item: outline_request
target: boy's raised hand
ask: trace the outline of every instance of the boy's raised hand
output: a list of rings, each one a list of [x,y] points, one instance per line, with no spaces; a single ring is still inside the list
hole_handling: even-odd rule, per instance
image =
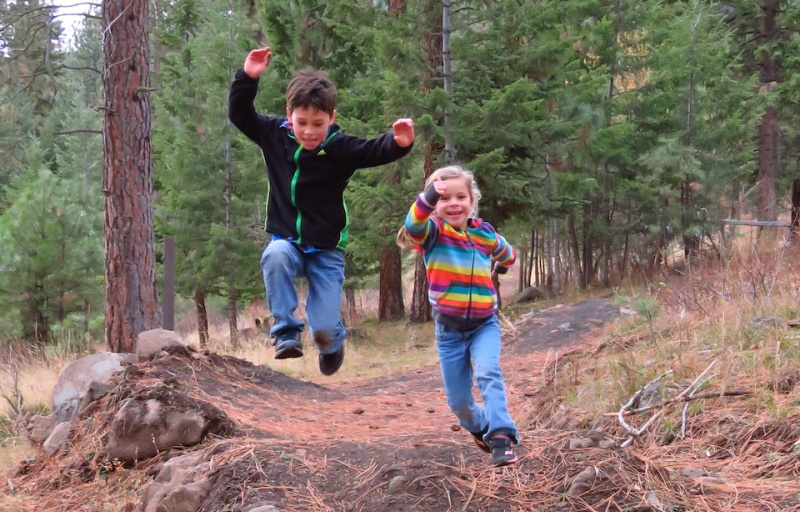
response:
[[[397,120],[393,123],[394,141],[401,147],[407,147],[413,143],[414,137],[413,120],[408,118],[402,118]]]
[[[271,53],[269,45],[264,48],[253,50],[250,52],[245,61],[243,68],[244,71],[250,78],[257,79],[261,76],[268,66],[273,54]]]

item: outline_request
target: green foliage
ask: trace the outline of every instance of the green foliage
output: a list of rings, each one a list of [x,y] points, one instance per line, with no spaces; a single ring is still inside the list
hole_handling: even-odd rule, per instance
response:
[[[230,283],[244,296],[264,295],[258,271],[258,258],[264,241],[262,210],[266,191],[266,177],[262,161],[254,150],[249,157],[240,157],[243,149],[234,143],[234,131],[226,119],[227,91],[235,69],[241,65],[246,54],[238,50],[245,44],[237,29],[246,20],[224,6],[187,0],[167,6],[156,36],[165,50],[158,78],[162,92],[155,98],[156,120],[154,124],[155,174],[159,198],[156,204],[156,226],[158,236],[174,236],[176,249],[176,291],[191,296],[195,290],[225,295]]]
[[[792,2],[781,4],[780,31],[771,43],[750,36],[761,31],[762,11],[758,2],[619,0],[461,1],[451,11],[452,94],[445,92],[441,62],[441,3],[418,0],[403,1],[403,12],[389,12],[387,2],[284,0],[220,3],[205,0],[180,0],[157,4],[153,13],[153,124],[157,237],[176,237],[178,290],[189,297],[196,288],[224,296],[232,284],[244,299],[263,295],[257,259],[265,241],[263,231],[266,177],[260,151],[228,125],[225,113],[229,81],[250,50],[269,43],[275,56],[259,85],[257,108],[268,115],[285,112],[285,88],[294,71],[307,65],[325,68],[340,87],[337,120],[346,132],[366,137],[384,133],[398,117],[413,117],[417,139],[411,156],[391,165],[356,173],[345,195],[352,226],[347,267],[351,283],[364,283],[377,272],[380,248],[392,243],[410,203],[421,188],[423,156],[434,166],[443,164],[443,147],[445,113],[451,115],[457,162],[474,171],[483,194],[480,215],[514,239],[527,240],[532,230],[556,224],[565,243],[562,258],[580,259],[588,283],[604,257],[652,266],[672,243],[699,236],[711,228],[708,221],[728,216],[735,200],[746,198],[758,166],[754,144],[759,120],[767,106],[778,109],[781,134],[779,187],[795,177],[800,135],[797,125],[800,66],[800,6]],[[59,44],[60,26],[46,34],[30,30],[43,24],[46,9],[21,17],[21,10],[42,7],[42,2],[0,2],[0,210],[6,241],[35,236],[22,217],[76,223],[69,247],[84,266],[80,288],[80,301],[98,312],[103,278],[94,252],[103,242],[97,222],[101,211],[102,141],[97,133],[103,121],[99,74],[103,56],[99,20],[88,20],[70,48]],[[22,245],[5,252],[0,302],[13,307],[0,317],[0,324],[24,332],[18,313],[27,306],[19,297],[31,278],[64,280],[43,270],[11,276],[4,269],[54,257],[55,235],[47,231],[40,256],[30,257]],[[45,313],[55,332],[64,333],[86,323],[72,319],[77,312],[56,308]],[[774,56],[780,65],[778,83],[759,92],[761,55]],[[21,200],[45,189],[51,190],[39,210]],[[83,211],[80,221],[51,214],[58,207],[64,216]]]
[[[101,309],[103,285],[97,280],[102,271],[102,219],[98,194],[86,188],[81,177],[61,178],[42,165],[40,168],[14,180],[8,190],[10,206],[0,217],[0,237],[4,250],[0,256],[0,308],[6,315],[18,315],[18,330],[14,334],[32,338],[34,332],[47,333],[52,325],[65,319],[72,314],[85,316]]]

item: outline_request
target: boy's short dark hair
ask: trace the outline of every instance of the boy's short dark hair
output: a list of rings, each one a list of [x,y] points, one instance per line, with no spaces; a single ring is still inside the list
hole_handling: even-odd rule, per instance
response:
[[[338,97],[338,92],[336,87],[325,71],[307,67],[297,72],[288,85],[286,95],[287,105],[290,111],[304,107],[313,107],[328,114],[333,115]]]

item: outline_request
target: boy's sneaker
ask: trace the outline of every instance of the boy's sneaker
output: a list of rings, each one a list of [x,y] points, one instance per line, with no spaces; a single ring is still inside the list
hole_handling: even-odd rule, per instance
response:
[[[518,457],[515,452],[512,440],[506,434],[495,434],[487,443],[491,450],[492,458],[492,464],[496,467],[506,466],[514,463],[518,461]]]
[[[279,333],[276,337],[275,359],[280,359],[299,358],[303,356],[302,344],[300,335],[301,335],[300,331],[294,330],[288,330]]]
[[[344,343],[343,341],[339,349],[339,350],[331,354],[319,354],[319,366],[321,373],[327,376],[334,375],[342,365],[344,358]]]
[[[470,432],[474,439],[475,444],[479,447],[478,448],[486,453],[490,453],[492,451],[483,439],[487,431],[486,430],[479,432]]]

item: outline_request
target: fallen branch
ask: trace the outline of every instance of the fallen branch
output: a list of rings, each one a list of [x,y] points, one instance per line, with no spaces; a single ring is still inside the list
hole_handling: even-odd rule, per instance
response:
[[[664,407],[675,404],[689,402],[698,399],[704,399],[728,396],[740,396],[751,395],[753,391],[747,390],[729,390],[731,391],[717,392],[710,392],[688,396],[681,396],[666,400],[657,404],[653,404],[640,408],[632,410],[628,410],[624,412],[624,416],[629,416],[649,411],[658,408]],[[616,416],[619,414],[615,412],[613,413],[606,413],[602,416]]]
[[[710,380],[717,375],[706,376],[711,369],[717,362],[715,358],[694,380],[690,385],[675,398],[632,410],[632,406],[648,387],[669,375],[671,371],[657,377],[635,393],[630,399],[616,414],[620,425],[630,434],[629,438],[619,446],[623,448],[629,446],[635,438],[641,436],[660,415],[661,417],[667,406],[678,403],[686,403],[682,416],[681,432],[685,435],[686,418],[688,410],[688,402],[700,398],[712,398],[722,396],[736,396],[750,394],[748,390],[735,390],[718,393],[711,393],[695,394],[695,392]],[[626,422],[624,418],[630,415],[654,410],[658,410],[639,428],[635,428]]]
[[[625,412],[629,410],[635,402],[642,394],[647,387],[657,382],[673,372],[671,370],[651,380],[647,385],[640,389],[631,397],[627,403],[623,405],[617,414],[620,425],[632,436],[629,439],[622,443],[621,447],[624,448],[630,445],[635,438],[641,435],[661,412],[661,410],[655,414],[643,425],[641,429],[637,429],[628,424],[624,419]]]

